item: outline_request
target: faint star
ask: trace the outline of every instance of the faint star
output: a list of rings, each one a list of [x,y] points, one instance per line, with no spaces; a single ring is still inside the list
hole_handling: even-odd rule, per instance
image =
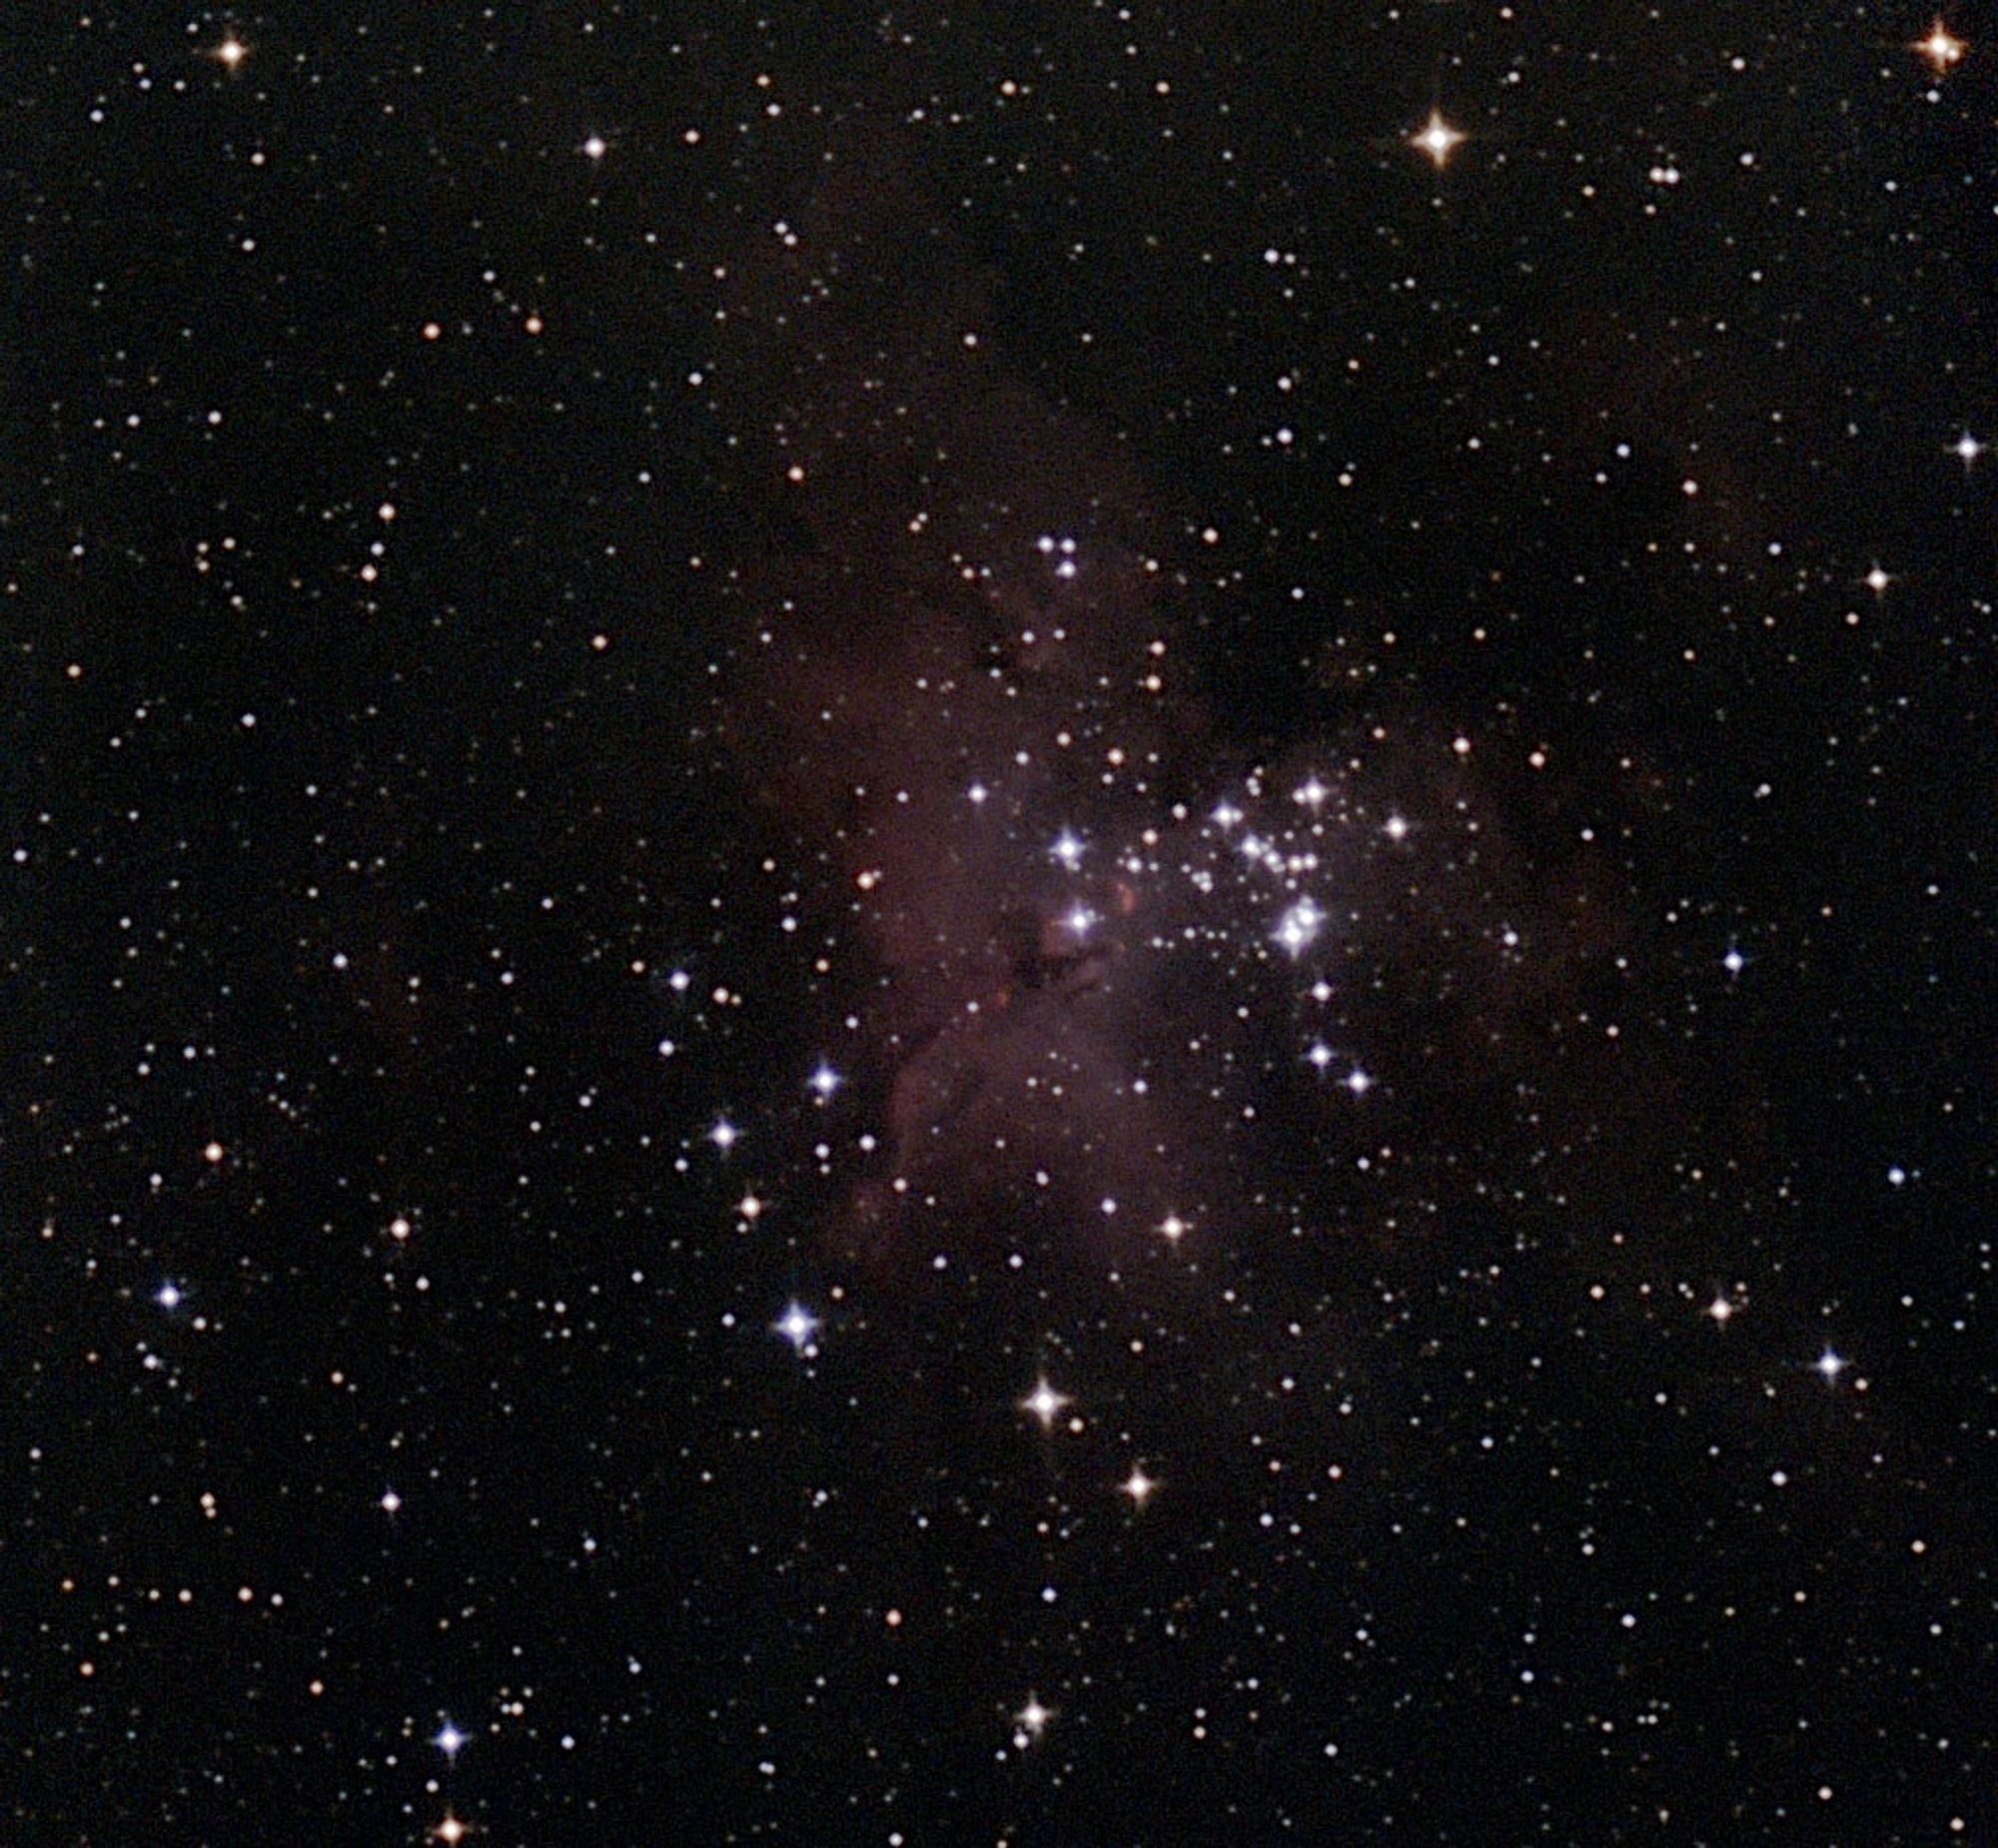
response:
[[[1157,1480],[1146,1475],[1142,1467],[1134,1464],[1130,1474],[1120,1486],[1120,1491],[1129,1496],[1137,1507],[1142,1508],[1160,1485]]]
[[[1446,122],[1439,111],[1433,110],[1425,127],[1409,137],[1410,144],[1428,155],[1439,170],[1443,169],[1454,150],[1468,137]]]
[[[1042,1378],[1038,1381],[1034,1391],[1020,1401],[1021,1408],[1030,1412],[1038,1419],[1044,1429],[1051,1429],[1055,1418],[1071,1401],[1069,1397],[1055,1390],[1046,1379]]]
[[[448,1759],[453,1759],[468,1741],[467,1737],[452,1721],[447,1720],[433,1739],[433,1744],[445,1753]]]
[[[1966,42],[1950,32],[1941,18],[1937,17],[1928,36],[1909,47],[1924,57],[1938,74],[1946,72],[1963,58],[1966,48]]]
[[[814,1339],[821,1325],[818,1319],[800,1303],[793,1301],[786,1308],[784,1313],[772,1327],[773,1331],[788,1341],[800,1355],[811,1352]]]

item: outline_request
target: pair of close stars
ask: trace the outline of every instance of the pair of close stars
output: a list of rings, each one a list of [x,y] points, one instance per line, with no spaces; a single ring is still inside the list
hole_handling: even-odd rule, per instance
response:
[[[1034,1416],[1045,1430],[1051,1430],[1060,1414],[1073,1400],[1057,1390],[1043,1378],[1038,1381],[1034,1391],[1019,1401],[1020,1407]],[[1136,1506],[1142,1508],[1160,1485],[1159,1480],[1148,1476],[1141,1465],[1134,1464],[1128,1477],[1118,1485],[1120,1491],[1130,1497]],[[1071,1429],[1081,1429],[1081,1420],[1071,1420]]]

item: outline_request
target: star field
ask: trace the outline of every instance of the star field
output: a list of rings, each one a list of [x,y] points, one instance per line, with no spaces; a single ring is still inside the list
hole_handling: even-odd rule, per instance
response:
[[[1,562],[10,664],[0,826],[0,1282],[9,1314],[0,1834],[10,1841],[549,1843],[1978,1842],[1994,1838],[1994,109],[1986,35],[1954,11],[1111,5],[847,13],[706,3],[687,9],[103,10],[18,29]]]

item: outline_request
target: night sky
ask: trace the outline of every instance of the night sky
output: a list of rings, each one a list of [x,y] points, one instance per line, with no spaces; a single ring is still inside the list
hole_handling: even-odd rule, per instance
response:
[[[176,12],[115,1],[1,27],[10,282],[0,313],[0,581],[7,665],[0,765],[0,1727],[7,1843],[1001,1844],[1998,1843],[1998,97],[1978,19],[1908,6],[1361,4],[408,5]]]

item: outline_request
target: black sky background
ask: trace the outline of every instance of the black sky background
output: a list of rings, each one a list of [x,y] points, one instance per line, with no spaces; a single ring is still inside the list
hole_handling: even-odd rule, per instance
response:
[[[165,17],[122,8],[10,22],[1,160],[17,230],[4,313],[0,525],[8,647],[0,1138],[10,1499],[0,1657],[10,1828],[21,1842],[428,1840],[454,1816],[493,1841],[1978,1841],[1990,1836],[1993,576],[1992,439],[1993,94],[1983,45],[1938,77],[1919,11],[1010,8],[995,13],[412,8]],[[926,715],[811,753],[816,696],[892,706],[895,662],[983,609],[898,527],[901,491],[1018,570],[1049,506],[1162,565],[1086,631],[1112,660],[1150,622],[1187,664],[1159,745],[1192,803],[1319,769],[1367,816],[1410,814],[1419,899],[1366,825],[1348,835],[1339,1026],[1383,1088],[1328,1116],[1267,910],[1146,890],[1105,995],[1034,960],[1008,920],[1054,891],[1035,810],[1002,904],[975,878],[935,888],[955,950],[929,959],[851,895],[863,859],[959,851],[947,831],[843,836],[837,781],[869,754],[931,814]],[[1187,1251],[1019,1199],[988,1157],[994,1134],[1105,1137],[1053,1192],[1149,1173],[1143,1137],[1162,1134],[1217,1210]],[[1160,1117],[1026,1114],[1010,1081],[1052,1046],[1158,1061]],[[924,1024],[1033,976],[974,1060],[997,1103],[937,1125],[906,1102]],[[831,677],[773,678],[757,636],[790,596],[851,643]],[[832,406],[867,376],[915,445],[952,438],[919,492]],[[1190,984],[1139,936],[1158,908],[1233,936],[1231,972]],[[1166,1062],[1162,1026],[1210,1034],[1260,1128],[1201,1109],[1214,1066]],[[1478,984],[1498,895],[1530,945],[1521,974]],[[943,1204],[880,1210],[900,1131]],[[1434,105],[1471,137],[1441,172],[1405,141]],[[1044,1373],[1085,1424],[1043,1433],[1017,1404]],[[1022,741],[1072,697],[1024,665]],[[894,261],[793,301],[868,237]],[[1151,809],[1130,787],[1077,820],[1128,833]],[[824,1320],[809,1355],[770,1332],[793,1299]],[[849,1078],[823,1110],[804,1082],[822,1056]],[[1115,1486],[1136,1461],[1162,1482],[1142,1508]],[[1128,696],[1091,723],[1152,725]]]

